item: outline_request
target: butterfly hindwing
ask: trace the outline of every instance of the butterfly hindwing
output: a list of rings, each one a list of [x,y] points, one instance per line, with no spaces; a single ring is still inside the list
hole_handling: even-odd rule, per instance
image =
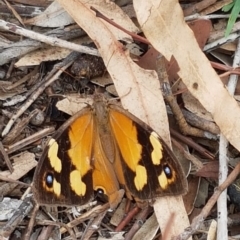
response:
[[[94,146],[93,167],[93,180],[94,190],[97,191],[101,190],[108,198],[111,208],[114,209],[121,200],[123,196],[124,192],[125,191],[119,190],[120,188],[119,183],[117,178],[112,164],[107,158],[104,151],[103,150],[100,138],[96,137]]]

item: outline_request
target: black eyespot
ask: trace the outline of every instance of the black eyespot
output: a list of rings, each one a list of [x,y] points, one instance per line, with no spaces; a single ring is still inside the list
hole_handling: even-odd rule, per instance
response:
[[[172,177],[172,172],[170,167],[168,166],[170,165],[164,165],[163,168],[163,170],[167,178],[171,179]]]
[[[48,173],[45,178],[46,185],[50,188],[53,186],[54,177],[52,173]]]
[[[99,196],[104,194],[104,190],[100,188],[98,188],[97,191],[97,195],[99,195]]]

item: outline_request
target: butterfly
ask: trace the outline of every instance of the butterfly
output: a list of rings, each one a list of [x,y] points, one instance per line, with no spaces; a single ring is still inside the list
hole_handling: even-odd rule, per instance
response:
[[[112,209],[121,201],[124,191],[129,199],[133,199],[137,201],[151,201],[158,197],[170,195],[179,195],[187,193],[187,180],[180,164],[168,146],[160,136],[150,127],[142,121],[118,105],[110,103],[107,101],[103,94],[95,94],[93,98],[93,104],[87,106],[74,115],[59,128],[51,138],[43,152],[35,172],[33,182],[33,190],[35,198],[40,205],[54,204],[67,206],[72,205],[81,205],[87,203],[95,197],[94,192],[99,191],[107,196]]]

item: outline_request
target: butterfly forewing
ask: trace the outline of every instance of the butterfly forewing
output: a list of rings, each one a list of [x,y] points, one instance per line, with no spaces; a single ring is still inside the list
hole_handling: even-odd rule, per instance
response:
[[[132,195],[140,199],[152,199],[158,196],[171,195],[176,195],[185,193],[187,188],[186,178],[185,177],[181,167],[169,148],[151,128],[128,112],[114,105],[109,105],[109,116],[113,134],[116,140],[121,156],[121,162],[126,186]]]
[[[42,155],[35,173],[34,180],[34,187],[35,197],[40,204],[78,205],[88,202],[93,197],[93,186],[91,162],[93,147],[93,118],[92,111],[86,107],[84,110],[78,113],[78,117],[75,116],[71,118],[63,125],[57,131],[50,140]]]

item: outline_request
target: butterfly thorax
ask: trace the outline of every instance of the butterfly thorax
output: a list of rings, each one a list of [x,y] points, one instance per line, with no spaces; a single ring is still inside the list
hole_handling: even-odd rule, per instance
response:
[[[103,150],[106,155],[107,159],[112,163],[114,162],[115,154],[115,144],[114,139],[112,135],[111,127],[109,123],[109,112],[107,100],[100,94],[96,94],[95,93],[93,101],[94,100],[93,106],[94,116],[95,126],[97,126],[96,130],[101,142],[101,145]]]

